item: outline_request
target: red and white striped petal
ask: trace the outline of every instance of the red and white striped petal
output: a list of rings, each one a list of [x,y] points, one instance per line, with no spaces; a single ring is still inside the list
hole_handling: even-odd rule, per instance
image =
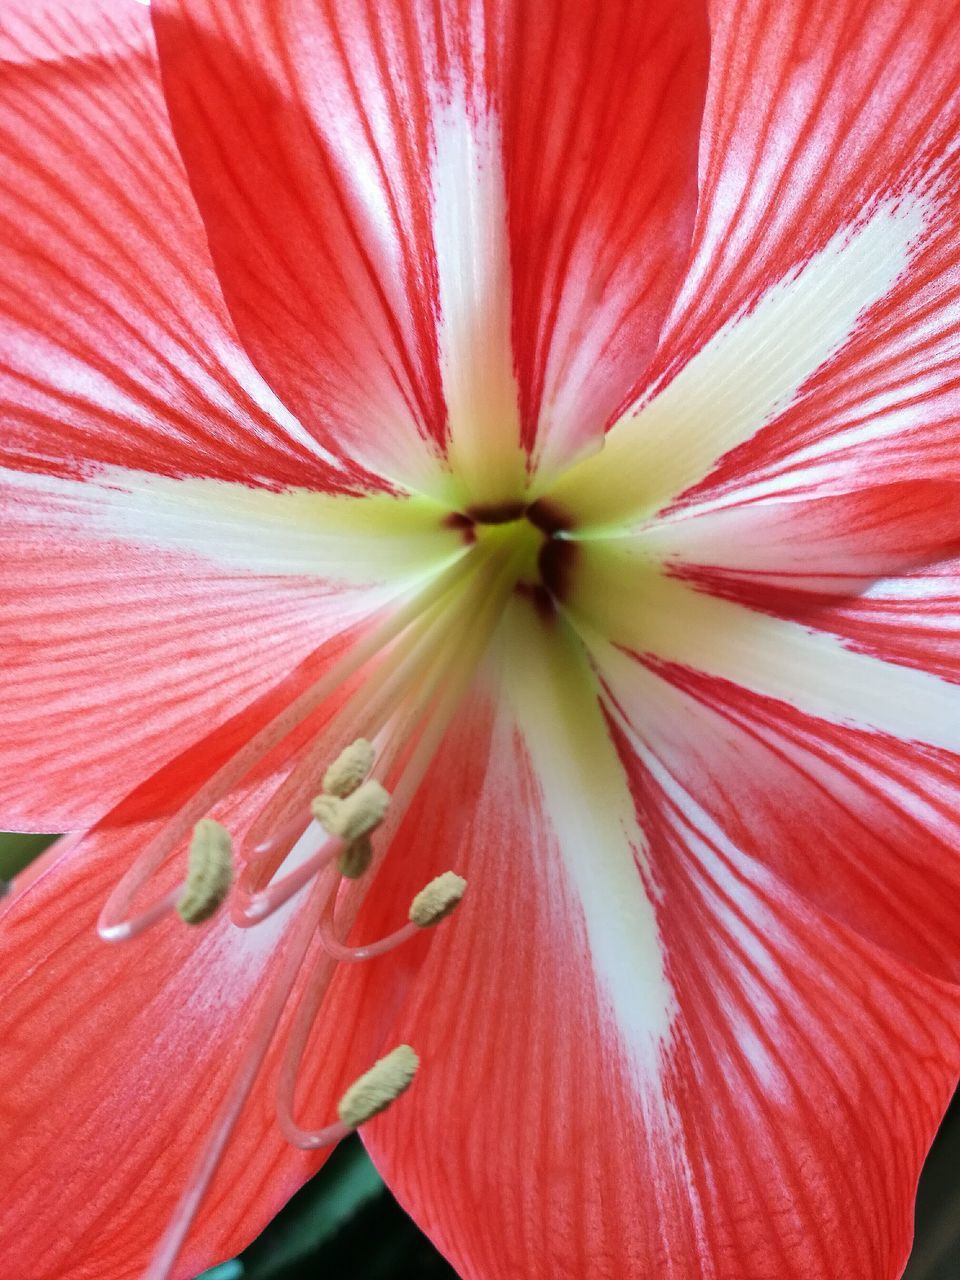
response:
[[[876,585],[878,579],[916,572],[949,559],[960,550],[960,482],[908,478],[885,484],[869,484],[846,493],[805,498],[769,499],[656,521],[633,538],[637,553],[658,555],[677,574],[760,608],[777,612],[783,601],[796,597],[795,607],[822,603],[825,597],[836,603],[836,596],[853,596]]]
[[[519,498],[530,451],[551,469],[595,443],[615,408],[628,399],[650,355],[686,258],[696,199],[696,146],[706,78],[707,22],[698,4],[555,4],[534,19],[523,4],[389,2],[373,9],[334,0],[281,5],[220,0],[161,0],[152,7],[170,110],[232,314],[259,368],[328,448],[433,495],[486,504]]]
[[[960,6],[952,2],[920,12],[905,0],[884,0],[879,5],[715,2],[712,14],[711,84],[704,126],[701,200],[691,262],[679,299],[665,328],[650,386],[638,411],[623,418],[610,432],[604,454],[554,494],[580,523],[634,523],[682,497],[682,508],[785,493],[833,493],[913,475],[957,480],[960,470],[955,424],[960,407],[956,368],[960,322],[960,256],[955,231],[960,185],[960,154],[954,145],[960,116]]]
[[[207,255],[203,234],[166,121],[147,15],[137,8],[92,2],[7,7],[0,47],[6,69],[0,140],[7,159],[0,206],[9,266],[0,285],[0,402],[4,407],[2,504],[5,513],[0,554],[4,712],[0,817],[4,826],[60,830],[88,824],[154,769],[258,697],[377,601],[331,597],[332,583],[371,586],[423,569],[428,540],[443,556],[451,538],[426,539],[432,516],[405,519],[403,502],[246,488],[253,479],[338,490],[363,478],[359,470],[337,472],[254,372],[233,334]]]
[[[358,464],[332,458],[290,414],[251,366],[234,333],[211,264],[203,230],[173,141],[160,87],[148,12],[138,5],[102,0],[17,0],[5,5],[0,45],[4,90],[0,113],[0,238],[5,248],[0,287],[0,410],[4,421],[0,466],[77,475],[92,463],[159,472],[342,490],[371,482]]]
[[[776,612],[808,625],[813,625],[837,635],[850,647],[866,653],[880,655],[887,661],[918,667],[960,685],[960,560],[953,558],[903,575],[880,579],[861,595],[837,603],[827,611],[813,610],[809,602],[795,596],[778,601]]]
[[[771,867],[823,909],[913,962],[955,978],[960,972],[956,886],[960,877],[957,766],[960,749],[960,692],[955,601],[956,584],[919,572],[911,590],[895,594],[896,580],[883,580],[862,598],[835,603],[823,595],[781,597],[806,602],[793,619],[759,612],[663,575],[650,566],[624,571],[624,551],[601,556],[590,549],[589,585],[573,593],[588,642],[617,714],[664,758],[694,793],[708,795],[718,818],[756,860]],[[886,628],[871,627],[871,610],[886,618]],[[926,582],[932,596],[925,608],[918,595]]]
[[[454,530],[442,528],[437,512],[421,502],[374,495],[364,498],[256,489],[209,479],[177,479],[108,468],[83,481],[0,471],[0,691],[0,826],[55,831],[88,826],[156,768],[208,734],[290,675],[312,654],[339,652],[347,637],[397,595],[463,548]]]
[[[768,867],[813,905],[913,965],[954,980],[960,973],[957,898],[960,795],[955,754],[811,715],[787,702],[678,664],[607,653],[598,658],[612,717],[640,744],[657,755],[710,816],[755,861]]]
[[[618,648],[699,670],[779,700],[831,723],[845,723],[952,752],[960,750],[960,686],[917,668],[886,660],[883,652],[858,651],[830,633],[760,613],[702,591],[664,573],[654,564],[638,559],[628,546],[587,543],[580,546],[570,576],[571,611],[594,648]]]
[[[636,755],[608,728],[582,661],[568,648],[561,625],[517,617],[506,649],[505,695],[496,710],[485,700],[476,701],[454,728],[409,832],[408,854],[454,865],[470,882],[456,920],[436,940],[394,1034],[416,1044],[425,1064],[410,1099],[369,1126],[367,1146],[400,1199],[467,1280],[661,1277],[671,1280],[841,1275],[852,1280],[896,1280],[909,1248],[915,1179],[960,1065],[957,989],[913,970],[810,907],[744,853],[686,794],[655,757]]]
[[[637,552],[662,556],[673,573],[707,591],[747,607],[839,636],[850,648],[960,682],[960,486],[952,482],[907,480],[835,496],[805,500],[759,502],[654,525],[633,542]]]

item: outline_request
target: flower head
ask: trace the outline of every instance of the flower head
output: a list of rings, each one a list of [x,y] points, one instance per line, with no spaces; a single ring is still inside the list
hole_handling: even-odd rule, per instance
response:
[[[466,1277],[893,1280],[906,1257],[916,1173],[960,1066],[959,591],[960,5],[747,0],[350,2],[346,0],[8,0],[0,27],[0,335],[3,707],[0,825],[72,832],[2,900],[0,1236],[23,1280],[187,1276],[236,1251],[356,1125],[396,1192]]]

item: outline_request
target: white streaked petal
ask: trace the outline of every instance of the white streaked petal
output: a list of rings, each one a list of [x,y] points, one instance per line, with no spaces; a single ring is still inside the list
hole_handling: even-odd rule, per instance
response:
[[[594,680],[563,629],[540,621],[527,606],[509,609],[503,635],[506,693],[529,752],[542,793],[543,806],[557,837],[566,882],[582,908],[584,929],[602,1001],[638,1075],[649,1083],[658,1080],[663,1042],[669,1037],[674,1007],[654,906],[649,896],[646,846],[624,771],[601,712]]]
[[[519,406],[511,339],[511,285],[502,148],[498,121],[489,110],[469,102],[462,91],[437,108],[433,178],[433,229],[437,263],[440,315],[438,320],[441,367],[450,436],[449,457],[452,468],[464,482],[471,503],[499,503],[518,496],[524,481],[525,463],[520,444]]]
[[[638,523],[705,478],[723,455],[748,440],[789,405],[812,374],[846,343],[863,312],[885,296],[908,264],[911,248],[924,226],[925,203],[918,195],[881,203],[867,220],[838,234],[796,274],[786,278],[712,338],[657,395],[613,425],[601,452],[568,473],[551,493],[551,499],[576,515],[578,523],[602,527]]]
[[[463,551],[460,534],[443,526],[444,510],[428,499],[374,494],[362,496],[332,495],[306,490],[271,490],[204,478],[175,478],[105,466],[89,479],[83,481],[0,470],[0,481],[22,493],[23,508],[86,536],[117,537],[139,544],[199,554],[212,563],[261,575],[307,575],[342,584],[365,586],[426,573]]]
[[[954,751],[960,751],[960,687],[917,669],[891,663],[846,647],[836,636],[759,613],[695,589],[650,567],[628,566],[622,553],[590,556],[590,570],[579,574],[574,608],[592,649],[605,665],[631,661],[613,646],[689,667],[777,699],[823,720],[876,731]]]

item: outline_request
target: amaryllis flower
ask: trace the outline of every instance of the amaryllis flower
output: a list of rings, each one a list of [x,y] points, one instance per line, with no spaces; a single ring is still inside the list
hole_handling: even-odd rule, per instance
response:
[[[239,1250],[357,1123],[388,1184],[465,1278],[527,1280],[888,1280],[904,1266],[917,1172],[960,1067],[960,241],[960,4],[949,0],[181,0],[5,0],[0,13],[0,353],[3,637],[0,825],[70,833],[9,894],[2,924],[2,1271],[21,1280],[186,1276]],[[409,924],[410,901],[428,884],[440,904]],[[351,778],[325,773],[346,748]]]

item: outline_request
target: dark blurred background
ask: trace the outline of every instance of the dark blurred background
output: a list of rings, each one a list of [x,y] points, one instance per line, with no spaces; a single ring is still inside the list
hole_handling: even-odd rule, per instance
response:
[[[353,1137],[340,1145],[319,1174],[300,1191],[264,1232],[238,1259],[204,1273],[203,1280],[313,1280],[320,1276],[338,1280],[456,1280],[454,1272],[393,1200],[366,1156],[360,1141]],[[915,1249],[903,1280],[960,1280],[960,1101],[955,1101],[945,1119],[929,1157],[920,1185]],[[0,836],[0,880],[10,878],[46,846],[51,836]]]

